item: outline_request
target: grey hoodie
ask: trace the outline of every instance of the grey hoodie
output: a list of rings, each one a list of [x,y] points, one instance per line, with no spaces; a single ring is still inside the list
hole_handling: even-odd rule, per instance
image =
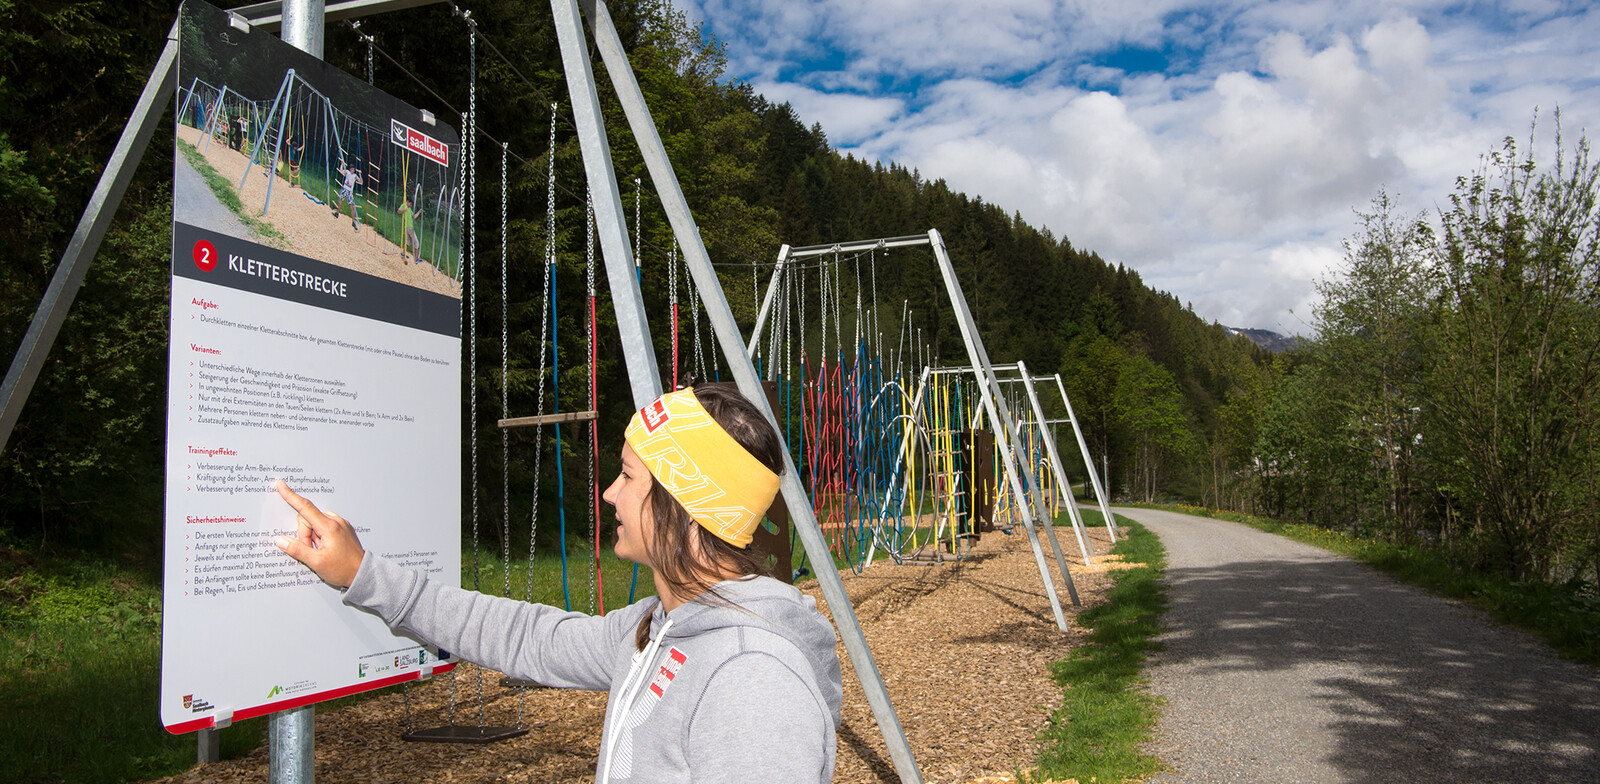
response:
[[[756,577],[720,582],[715,589],[738,607],[689,602],[666,614],[655,597],[596,617],[430,583],[423,573],[400,567],[369,551],[343,600],[464,659],[549,686],[609,691],[596,782],[831,782],[842,693],[835,633],[810,597],[775,579]],[[635,651],[635,628],[646,613],[651,614],[651,640],[643,652]]]

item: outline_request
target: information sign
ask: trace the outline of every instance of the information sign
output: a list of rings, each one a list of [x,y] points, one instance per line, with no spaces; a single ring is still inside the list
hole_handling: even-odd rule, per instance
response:
[[[170,732],[187,732],[398,682],[452,666],[439,652],[389,630],[377,617],[341,605],[339,593],[276,548],[274,538],[294,532],[294,514],[271,489],[279,477],[325,510],[349,513],[366,547],[451,585],[459,583],[460,427],[459,137],[429,116],[270,36],[231,25],[227,12],[190,0],[180,12],[169,373],[161,719]]]

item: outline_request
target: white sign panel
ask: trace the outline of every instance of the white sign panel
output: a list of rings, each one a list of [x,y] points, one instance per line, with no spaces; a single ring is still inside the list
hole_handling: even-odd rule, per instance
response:
[[[356,524],[364,546],[452,585],[460,580],[460,371],[459,226],[448,149],[458,143],[450,128],[433,127],[416,150],[386,144],[393,121],[421,122],[421,113],[263,33],[231,30],[222,11],[190,1],[181,12],[169,386],[161,719],[170,732],[192,731],[418,677],[452,666],[414,639],[395,635],[376,617],[341,605],[338,592],[277,549],[274,538],[295,532],[294,514],[271,488],[275,478]]]

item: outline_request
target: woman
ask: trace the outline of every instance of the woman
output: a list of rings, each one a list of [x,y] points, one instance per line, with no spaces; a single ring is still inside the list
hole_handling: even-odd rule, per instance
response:
[[[337,515],[326,514],[279,482],[278,491],[299,514],[297,539],[278,538],[278,546],[334,586],[346,587],[343,602],[375,612],[388,624],[492,669],[554,687],[609,690],[596,782],[674,782],[831,781],[842,691],[833,630],[809,597],[766,575],[748,544],[777,491],[782,444],[756,408],[728,385],[708,385],[666,394],[633,416],[625,433],[621,472],[603,496],[617,513],[617,556],[651,567],[658,595],[599,617],[431,584],[425,574],[396,566],[375,553],[364,553],[351,526]]]

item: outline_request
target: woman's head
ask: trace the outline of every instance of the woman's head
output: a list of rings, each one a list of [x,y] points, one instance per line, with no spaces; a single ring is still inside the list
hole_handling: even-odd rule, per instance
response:
[[[606,500],[618,507],[618,555],[650,566],[674,593],[685,598],[696,597],[727,577],[764,572],[761,555],[749,547],[751,535],[772,502],[783,465],[783,447],[776,433],[757,408],[731,385],[709,384],[667,395],[639,414],[629,426],[621,474],[606,492]]]

